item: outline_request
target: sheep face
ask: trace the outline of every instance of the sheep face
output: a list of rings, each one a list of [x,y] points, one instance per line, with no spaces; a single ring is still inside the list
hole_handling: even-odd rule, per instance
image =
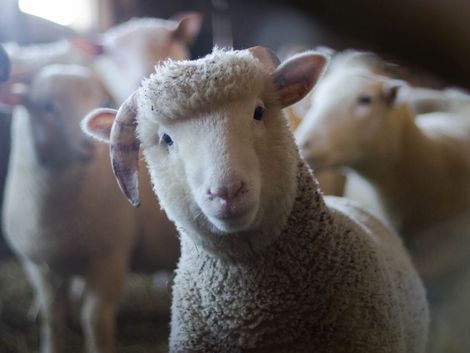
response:
[[[82,67],[62,65],[52,65],[44,68],[34,77],[29,87],[22,97],[21,102],[30,113],[33,137],[38,159],[41,163],[53,167],[63,167],[75,162],[85,162],[90,160],[94,153],[94,144],[80,129],[80,120],[86,112],[102,103],[105,96],[101,87],[93,77],[90,71]]]
[[[245,231],[276,222],[276,218],[269,219],[277,213],[271,210],[273,204],[279,205],[279,211],[284,205],[288,208],[292,201],[291,197],[294,193],[296,165],[293,142],[288,132],[284,119],[260,90],[255,98],[247,98],[221,105],[208,112],[202,112],[182,121],[176,120],[171,122],[143,120],[139,121],[140,135],[156,192],[160,199],[162,205],[172,218],[190,220],[185,227],[193,227],[195,220],[199,232],[221,234]],[[181,203],[188,207],[180,207]]]
[[[121,106],[111,131],[111,155],[114,170],[122,189],[135,206],[138,202],[136,170],[138,145],[135,130],[142,146],[155,191],[162,206],[173,221],[196,241],[214,250],[227,238],[247,240],[251,250],[265,246],[278,232],[287,218],[295,198],[298,152],[281,109],[301,99],[312,87],[325,65],[325,57],[311,53],[293,58],[277,68],[278,63],[266,49],[257,47],[246,51],[232,51],[216,50],[207,57],[195,61],[177,62],[170,61],[158,67],[155,74],[142,83],[142,87]],[[89,114],[84,121],[84,130],[105,141],[107,119],[112,113],[108,110],[98,110]]]
[[[366,158],[385,153],[392,143],[393,135],[394,117],[397,107],[397,92],[402,83],[401,81],[391,80],[364,70],[345,70],[327,75],[319,82],[312,96],[311,108],[307,113],[295,133],[296,140],[305,159],[315,168],[324,168],[342,166],[354,167],[365,162]]]

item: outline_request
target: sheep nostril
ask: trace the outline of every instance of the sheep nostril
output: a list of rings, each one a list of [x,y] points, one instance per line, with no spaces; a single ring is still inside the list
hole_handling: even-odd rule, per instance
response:
[[[239,196],[244,193],[246,189],[246,185],[244,181],[240,181],[229,186],[217,187],[213,187],[209,188],[208,193],[210,199],[218,198],[227,201],[231,201]]]
[[[208,189],[208,194],[211,199],[216,198],[221,198],[219,199],[227,200],[228,198],[228,189],[225,187],[212,187]]]

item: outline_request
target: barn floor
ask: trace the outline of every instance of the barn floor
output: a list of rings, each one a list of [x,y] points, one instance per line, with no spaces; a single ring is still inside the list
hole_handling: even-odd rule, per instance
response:
[[[167,346],[170,297],[164,285],[160,285],[155,289],[151,276],[130,275],[124,294],[118,317],[117,351],[121,353],[141,353],[150,352],[154,353],[167,352]],[[0,263],[0,353],[38,353],[38,320],[32,312],[32,291],[19,264],[14,260],[10,259]],[[83,352],[82,337],[75,314],[72,317],[67,339],[67,353],[79,353]]]

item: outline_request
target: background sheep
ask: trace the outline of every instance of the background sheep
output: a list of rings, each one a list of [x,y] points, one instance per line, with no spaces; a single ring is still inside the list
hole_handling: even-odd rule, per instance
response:
[[[376,195],[385,215],[400,232],[412,253],[414,261],[426,284],[432,307],[433,327],[429,346],[432,352],[466,352],[470,344],[468,333],[470,329],[470,305],[462,297],[468,297],[468,292],[461,292],[469,287],[470,267],[468,257],[470,246],[470,128],[468,117],[461,114],[468,99],[463,94],[449,91],[438,94],[446,99],[437,100],[432,91],[425,90],[412,92],[402,82],[378,75],[366,65],[339,65],[334,62],[328,74],[319,82],[312,97],[311,107],[296,132],[296,137],[305,158],[316,168],[346,167],[363,177]],[[451,112],[438,112],[416,116],[403,94],[410,91],[412,101],[424,110],[422,102],[452,102],[448,107]],[[365,198],[355,190],[356,197]]]
[[[153,65],[160,60],[170,57],[174,59],[184,59],[189,57],[188,45],[198,33],[202,20],[202,14],[191,12],[170,20],[166,20],[154,18],[141,18],[128,21],[92,38],[82,36],[50,43],[24,46],[10,43],[6,46],[12,62],[12,81],[26,80],[47,64],[79,64],[92,67],[115,103],[120,104],[134,90],[138,87],[140,80],[153,71]],[[7,170],[8,152],[0,156],[0,186],[3,192],[5,176]],[[8,148],[8,144],[3,141],[3,151]],[[4,247],[0,240],[0,257]]]
[[[113,352],[116,307],[129,267],[141,270],[171,269],[175,265],[179,252],[174,228],[155,202],[148,178],[143,174],[141,184],[145,189],[141,209],[133,210],[115,187],[105,147],[89,140],[80,130],[79,122],[84,113],[101,104],[107,97],[100,84],[88,69],[76,66],[54,65],[40,70],[20,96],[13,90],[2,99],[21,103],[22,107],[14,112],[12,130],[12,147],[5,196],[3,217],[5,236],[24,267],[35,289],[43,320],[42,325],[41,352],[63,352],[67,293],[72,276],[81,275],[87,283],[81,317],[88,352]]]
[[[31,45],[22,47],[12,43],[7,43],[6,48],[12,63],[12,76],[17,77],[29,76],[35,73],[41,68],[49,64],[70,64],[93,65],[98,75],[116,102],[122,103],[127,96],[134,91],[142,79],[153,71],[153,67],[158,61],[169,57],[175,59],[185,59],[189,57],[188,45],[198,33],[202,22],[202,15],[194,12],[181,16],[176,20],[166,20],[155,18],[136,18],[114,27],[99,35],[94,38],[80,37],[50,43]]]
[[[104,55],[100,55],[94,62],[95,69],[116,102],[121,103],[137,88],[143,78],[153,72],[154,66],[158,61],[168,58],[177,60],[190,58],[188,46],[199,32],[202,21],[202,15],[194,12],[185,14],[176,20],[166,20],[154,18],[136,18],[114,27],[102,34],[98,41],[92,43],[101,47]]]
[[[295,57],[276,68],[278,62],[268,51],[259,47],[246,51],[215,50],[212,54],[196,61],[166,62],[120,107],[111,135],[111,154],[115,173],[125,194],[134,205],[139,200],[136,178],[139,145],[135,129],[142,144],[154,187],[163,207],[180,231],[182,252],[173,288],[172,322],[169,351],[252,352],[423,352],[427,328],[427,309],[422,286],[398,238],[369,214],[341,199],[328,199],[326,205],[310,172],[299,156],[281,109],[301,99],[313,86],[325,63],[324,56],[308,53]],[[109,116],[110,110],[98,110],[89,114],[85,121],[88,132],[94,134],[94,121]]]

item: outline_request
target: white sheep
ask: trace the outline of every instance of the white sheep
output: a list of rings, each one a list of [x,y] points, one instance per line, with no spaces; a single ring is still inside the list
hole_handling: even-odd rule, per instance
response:
[[[162,206],[179,229],[182,253],[174,281],[170,343],[171,352],[423,352],[426,339],[428,319],[424,289],[399,239],[386,227],[367,213],[346,200],[338,198],[323,199],[311,172],[300,157],[281,109],[301,99],[313,86],[325,64],[325,57],[311,52],[296,56],[277,67],[278,60],[264,48],[237,51],[214,49],[213,53],[196,61],[166,62],[156,67],[156,71],[120,108],[112,127],[110,150],[115,173],[124,192],[132,203],[138,203],[137,166],[140,140],[154,187]],[[94,121],[109,115],[110,110],[95,110],[84,119],[84,129],[94,136]]]
[[[403,237],[411,252],[414,262],[426,285],[431,305],[432,323],[430,352],[467,352],[470,345],[470,306],[464,297],[468,298],[470,285],[470,200],[470,122],[463,112],[468,100],[462,93],[449,91],[438,94],[427,90],[412,91],[402,82],[378,75],[366,65],[341,65],[333,61],[328,73],[317,85],[311,103],[311,107],[295,133],[304,158],[316,169],[336,167],[349,168],[364,178],[374,193],[385,214]],[[424,110],[441,105],[446,101],[449,112],[436,112],[417,116],[411,108],[412,103]],[[405,96],[409,91],[411,103]]]
[[[192,12],[184,15],[175,20],[166,20],[154,18],[135,18],[110,29],[102,34],[97,44],[101,46],[104,55],[98,56],[93,64],[95,69],[116,102],[122,103],[139,85],[142,79],[152,73],[157,62],[168,58],[177,60],[189,58],[188,44],[192,42],[199,32],[202,22],[202,15],[196,12]]]
[[[342,167],[351,168],[371,182],[380,195],[383,204],[394,225],[402,232],[411,233],[457,215],[470,207],[470,158],[466,152],[470,147],[470,125],[465,117],[451,115],[446,112],[437,112],[416,116],[401,91],[410,92],[405,82],[391,79],[374,73],[367,65],[337,66],[333,60],[329,73],[319,83],[312,98],[311,107],[296,132],[296,137],[304,156],[315,168]]]
[[[50,43],[20,46],[14,43],[7,43],[6,48],[12,63],[12,77],[30,76],[48,64],[75,64],[93,66],[104,85],[116,102],[122,103],[126,97],[136,89],[143,78],[151,73],[156,62],[168,58],[181,59],[189,58],[188,45],[199,32],[203,16],[193,11],[175,20],[166,20],[155,18],[135,18],[116,26],[93,38],[77,37]]]
[[[4,200],[3,222],[6,239],[22,263],[34,288],[42,317],[41,334],[41,352],[54,353],[67,352],[64,338],[67,290],[73,276],[82,276],[86,285],[81,317],[87,352],[114,353],[115,316],[121,290],[129,270],[134,269],[151,271],[174,268],[179,255],[179,246],[173,224],[168,220],[155,201],[148,176],[142,175],[141,183],[146,189],[141,209],[136,210],[131,207],[115,185],[105,146],[90,140],[80,129],[80,120],[87,111],[98,106],[107,98],[92,72],[84,67],[65,65],[52,65],[42,69],[34,76],[27,90],[15,91],[1,97],[5,100],[16,94],[12,101],[23,105],[15,110],[12,120],[12,146]]]

